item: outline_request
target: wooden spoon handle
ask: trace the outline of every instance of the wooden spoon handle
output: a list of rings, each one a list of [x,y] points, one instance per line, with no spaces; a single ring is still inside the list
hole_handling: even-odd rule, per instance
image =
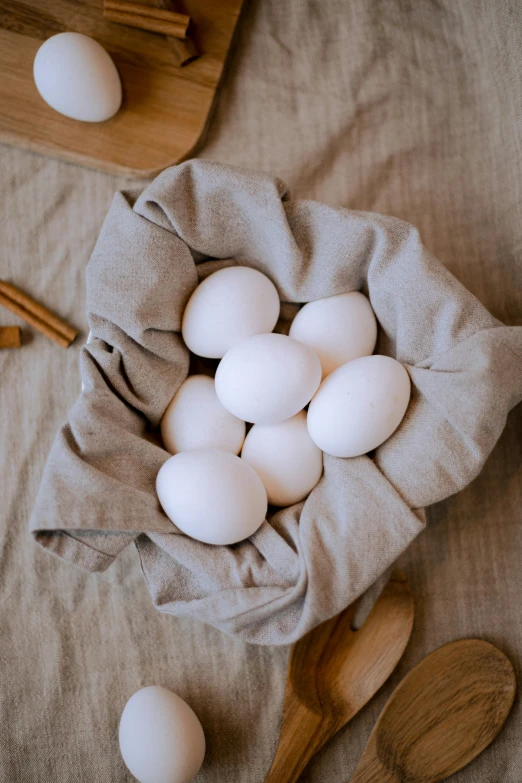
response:
[[[332,733],[331,720],[324,713],[317,687],[317,668],[340,618],[344,618],[348,628],[354,613],[354,606],[349,606],[344,612],[323,623],[305,636],[294,645],[290,654],[289,667],[284,699],[283,715],[278,748],[265,783],[295,783],[311,759]]]
[[[376,752],[374,735],[372,735],[355,771],[350,779],[349,783],[401,783],[402,779],[397,777],[392,773],[383,765]]]
[[[284,729],[281,733],[280,741],[271,767],[264,783],[295,783],[303,772],[307,764],[316,751],[316,741],[322,733],[323,718],[319,715],[313,713],[298,703],[294,703],[291,707],[291,713],[287,712],[284,717]]]
[[[388,771],[384,769],[380,763],[373,760],[370,766],[366,766],[365,768],[358,768],[348,783],[402,783],[402,780],[393,775]]]

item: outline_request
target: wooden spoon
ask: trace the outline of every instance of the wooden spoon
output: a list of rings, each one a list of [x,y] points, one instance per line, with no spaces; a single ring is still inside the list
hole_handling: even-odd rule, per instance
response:
[[[386,681],[402,656],[412,631],[414,612],[413,600],[405,576],[397,570],[385,586],[368,617],[360,629],[355,631],[350,627],[356,610],[354,604],[335,617],[317,627],[295,644],[291,653],[284,698],[283,717],[278,749],[265,783],[294,783],[310,760],[328,740],[360,710]]]
[[[491,644],[480,640],[469,639],[455,642],[440,648],[426,657],[404,678],[387,703],[371,735],[364,753],[349,783],[438,783],[468,764],[494,740],[503,725],[511,709],[516,691],[516,680],[512,665],[503,653]]]

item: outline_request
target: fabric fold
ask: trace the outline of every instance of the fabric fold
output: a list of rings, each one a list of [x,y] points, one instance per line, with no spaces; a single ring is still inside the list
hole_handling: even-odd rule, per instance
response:
[[[502,431],[508,411],[522,398],[522,328],[502,326],[422,245],[416,229],[392,217],[335,208],[309,201],[293,201],[284,182],[268,175],[204,161],[191,161],[164,171],[143,193],[116,193],[87,269],[87,310],[92,339],[81,355],[82,392],[52,447],[30,524],[36,542],[53,553],[87,570],[104,570],[128,543],[135,541],[153,603],[163,612],[195,617],[255,644],[289,644],[363,594],[424,527],[422,508],[461,489],[477,475]],[[345,460],[325,456],[324,476],[305,502],[273,513],[252,538],[231,547],[208,546],[181,534],[162,512],[155,493],[155,475],[168,456],[157,436],[157,427],[167,405],[188,373],[189,356],[180,335],[183,308],[211,259],[215,268],[230,258],[260,270],[272,278],[284,303],[301,303],[352,290],[367,292],[381,327],[377,352],[396,356],[406,367],[412,381],[412,401],[399,430],[372,455]]]

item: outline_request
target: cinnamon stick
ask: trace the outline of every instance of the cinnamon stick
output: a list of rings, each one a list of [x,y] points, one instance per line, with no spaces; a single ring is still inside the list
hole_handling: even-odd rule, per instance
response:
[[[181,39],[186,38],[190,17],[176,12],[133,3],[126,0],[104,0],[104,16],[111,21],[140,29],[175,37]]]
[[[183,39],[179,39],[171,36],[166,37],[171,52],[175,61],[176,67],[181,67],[187,64],[199,56],[199,54],[189,32],[187,32],[187,37]],[[162,10],[174,11],[175,7],[172,0],[153,0],[155,7]]]
[[[68,347],[76,337],[78,332],[72,327],[49,310],[35,301],[30,297],[12,284],[0,280],[0,304],[14,313],[43,334],[63,347]]]
[[[13,348],[21,348],[21,331],[19,326],[7,326],[5,327],[0,327],[0,349]]]
[[[192,39],[188,37],[184,39],[178,39],[171,36],[167,36],[168,43],[177,67],[181,67],[187,64],[199,56],[199,54]]]

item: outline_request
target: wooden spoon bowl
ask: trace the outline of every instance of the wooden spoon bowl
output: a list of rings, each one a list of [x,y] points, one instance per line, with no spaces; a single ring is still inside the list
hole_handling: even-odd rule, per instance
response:
[[[490,643],[481,640],[467,639],[448,644],[428,655],[404,678],[387,703],[371,735],[364,753],[350,783],[438,783],[468,764],[494,740],[503,725],[512,707],[516,690],[516,680],[512,665],[503,653]]]

